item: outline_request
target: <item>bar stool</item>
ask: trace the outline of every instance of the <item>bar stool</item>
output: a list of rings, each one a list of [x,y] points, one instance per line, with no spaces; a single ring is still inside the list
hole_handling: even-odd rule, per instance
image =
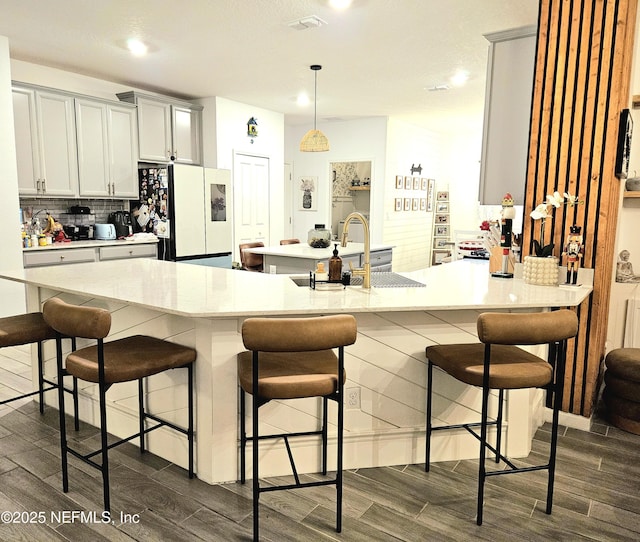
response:
[[[264,242],[251,242],[249,243],[243,243],[239,245],[239,250],[242,269],[249,271],[259,272],[263,272],[263,254],[256,254],[249,252],[245,252],[245,249],[250,248],[260,248],[264,247]]]
[[[0,348],[18,346],[28,344],[37,343],[38,369],[38,390],[23,394],[0,401],[0,405],[2,405],[38,394],[40,414],[44,413],[44,392],[57,388],[59,384],[46,378],[44,374],[43,349],[43,341],[56,338],[56,332],[45,321],[41,312],[34,312],[19,315],[0,318]],[[78,430],[78,421],[77,410],[78,406],[77,397],[77,379],[73,378],[73,389],[64,390],[72,394],[74,399],[75,429]],[[75,350],[75,339],[72,339],[73,347]],[[45,389],[45,384],[50,385]]]
[[[551,514],[555,468],[559,410],[561,406],[567,341],[578,333],[578,319],[574,312],[565,309],[550,312],[538,313],[484,313],[479,316],[477,324],[479,343],[429,346],[425,349],[428,361],[426,420],[426,446],[425,471],[429,472],[431,433],[437,430],[466,429],[480,441],[477,510],[477,524],[482,525],[484,486],[487,477],[540,470],[548,470],[546,513]],[[538,466],[518,468],[501,453],[502,408],[505,389],[546,388],[549,393],[554,393],[551,444],[548,463]],[[434,364],[461,382],[482,388],[482,406],[480,422],[432,427],[433,368]],[[549,344],[549,362],[516,346]],[[498,389],[498,412],[495,420],[488,421],[488,402],[490,389]],[[502,461],[510,468],[504,470],[486,471],[485,460],[487,449],[495,454],[495,463]],[[487,440],[488,426],[496,426],[497,433],[495,448]],[[480,426],[480,435],[475,429]]]
[[[245,483],[245,455],[247,442],[252,441],[253,492],[253,524],[254,540],[259,540],[259,496],[262,492],[328,485],[336,485],[337,506],[336,517],[336,531],[341,533],[342,506],[343,390],[346,374],[344,370],[344,347],[355,342],[357,333],[356,319],[349,314],[306,318],[250,318],[244,321],[242,328],[243,343],[248,350],[238,354],[238,371],[240,390],[241,483]],[[322,397],[322,421],[320,430],[303,432],[262,435],[258,433],[258,409],[272,400],[282,400],[308,397]],[[327,474],[327,411],[329,398],[337,403],[337,466],[335,479],[301,483],[297,471],[289,443],[289,437],[321,435],[322,447],[322,475]],[[282,438],[286,447],[295,480],[294,484],[260,487],[258,467],[259,450],[258,445],[260,440]],[[246,436],[245,419],[245,394],[252,394],[252,436]],[[338,348],[338,355],[334,354],[333,348]]]
[[[84,455],[67,445],[63,393],[59,387],[59,398],[63,492],[68,492],[68,477],[67,456],[68,452],[102,472],[103,481],[104,510],[110,512],[108,450],[139,436],[141,454],[145,451],[144,435],[165,425],[187,436],[188,440],[188,477],[193,478],[193,455],[194,441],[193,418],[193,364],[196,358],[196,351],[191,348],[152,337],[137,335],[104,343],[111,326],[111,314],[105,309],[83,306],[70,305],[57,298],[51,298],[44,304],[43,311],[44,320],[56,331],[56,343],[58,374],[62,373],[62,354],[61,339],[65,335],[97,340],[97,344],[69,353],[66,359],[66,372],[80,379],[98,384],[100,417],[101,449]],[[175,368],[188,368],[188,428],[185,429],[145,411],[143,382],[146,377]],[[133,435],[107,445],[106,392],[112,384],[138,380],[139,431]],[[145,428],[147,418],[157,423],[151,427]],[[91,459],[101,453],[101,464]]]
[[[292,238],[288,239],[284,239],[280,240],[280,245],[299,244],[300,242],[301,241],[297,238]]]

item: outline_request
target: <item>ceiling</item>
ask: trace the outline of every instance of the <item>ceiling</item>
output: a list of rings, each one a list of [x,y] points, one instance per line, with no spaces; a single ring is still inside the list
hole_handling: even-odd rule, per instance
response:
[[[328,0],[117,0],[0,0],[0,34],[8,37],[12,59],[36,63],[186,99],[217,96],[284,113],[286,124],[312,123],[314,82],[310,64],[321,64],[323,68],[318,74],[318,120],[395,115],[418,124],[459,129],[472,119],[482,121],[488,41],[482,35],[536,23],[539,3],[533,0],[353,0],[352,8],[340,12],[328,7]],[[467,85],[445,91],[428,92],[425,88],[445,84],[459,68],[470,73]],[[125,40],[135,35],[150,44],[151,52],[144,58],[132,57],[124,47]],[[328,24],[297,31],[287,23],[315,14]],[[311,97],[311,104],[301,109],[294,99],[303,90]]]

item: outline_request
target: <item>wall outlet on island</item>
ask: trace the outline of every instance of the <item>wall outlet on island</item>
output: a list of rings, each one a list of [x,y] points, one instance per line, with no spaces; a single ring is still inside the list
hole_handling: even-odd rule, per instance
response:
[[[349,409],[360,409],[361,405],[361,387],[354,387],[346,389],[346,407]]]
[[[276,265],[270,265],[269,268],[269,273],[271,274],[275,274],[277,273],[277,269]]]

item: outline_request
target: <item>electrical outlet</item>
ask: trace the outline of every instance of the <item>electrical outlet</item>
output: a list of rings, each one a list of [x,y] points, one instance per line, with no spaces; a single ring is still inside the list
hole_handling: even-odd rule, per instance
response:
[[[348,409],[360,409],[361,405],[361,387],[354,387],[346,389],[346,405]]]

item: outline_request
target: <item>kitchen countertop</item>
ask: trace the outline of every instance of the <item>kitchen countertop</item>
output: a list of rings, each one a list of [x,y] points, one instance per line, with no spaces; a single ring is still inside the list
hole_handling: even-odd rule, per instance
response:
[[[334,248],[334,244],[338,244],[338,251],[340,256],[350,256],[364,253],[364,243],[349,242],[346,247],[341,247],[340,241],[332,241],[330,247],[324,248],[312,248],[306,243],[299,243],[287,245],[277,245],[244,249],[248,252],[272,256],[279,256],[317,260],[324,260],[332,257]],[[393,245],[385,245],[371,244],[370,252],[393,249]]]
[[[423,287],[374,288],[366,290],[359,286],[326,290],[314,290],[296,285],[288,275],[259,273],[140,258],[77,264],[71,266],[22,269],[0,273],[0,277],[39,287],[109,300],[115,300],[163,312],[192,317],[217,318],[260,315],[313,314],[432,310],[488,309],[517,309],[577,306],[593,291],[590,285],[575,287],[530,286],[520,279],[503,279],[490,277],[488,261],[461,260],[402,275],[427,285]]]
[[[120,246],[126,244],[143,244],[158,243],[158,238],[152,234],[141,235],[137,234],[129,238],[114,240],[83,240],[64,242],[55,242],[49,245],[31,247],[23,248],[23,252],[33,252],[45,250],[68,249],[87,248],[91,248],[107,246]]]

